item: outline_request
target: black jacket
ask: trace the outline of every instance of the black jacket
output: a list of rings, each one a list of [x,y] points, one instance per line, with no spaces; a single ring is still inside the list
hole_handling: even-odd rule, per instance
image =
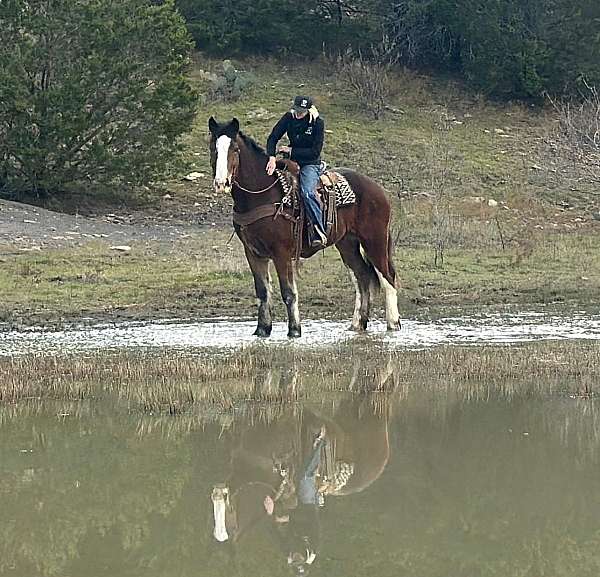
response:
[[[312,122],[309,113],[303,119],[296,119],[291,112],[287,112],[277,123],[274,127],[267,141],[266,151],[269,156],[275,156],[276,148],[277,143],[286,132],[292,149],[291,155],[291,159],[297,162],[301,167],[310,164],[320,164],[321,160],[320,156],[323,145],[324,135],[324,120],[319,116]]]

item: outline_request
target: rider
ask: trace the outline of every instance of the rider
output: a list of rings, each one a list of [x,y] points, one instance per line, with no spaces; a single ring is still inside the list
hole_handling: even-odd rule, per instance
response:
[[[327,242],[323,224],[323,217],[321,207],[316,197],[316,188],[321,171],[321,153],[324,137],[324,122],[309,96],[296,96],[290,111],[284,114],[274,127],[268,139],[266,148],[269,158],[266,168],[267,174],[272,175],[276,167],[276,160],[275,155],[278,142],[286,132],[291,146],[280,146],[280,152],[289,153],[291,158],[300,165],[300,190],[309,219],[313,225],[316,236],[311,242],[311,246],[324,246]]]
[[[320,539],[320,525],[318,509],[323,503],[317,479],[320,474],[320,469],[322,462],[323,451],[327,442],[325,426],[321,426],[319,433],[313,439],[309,454],[305,460],[297,480],[297,499],[292,505],[288,497],[286,505],[292,507],[285,515],[278,513],[276,505],[271,497],[267,496],[264,501],[265,509],[268,515],[273,516],[280,529],[279,537],[286,552],[288,565],[295,575],[307,575],[317,556]]]

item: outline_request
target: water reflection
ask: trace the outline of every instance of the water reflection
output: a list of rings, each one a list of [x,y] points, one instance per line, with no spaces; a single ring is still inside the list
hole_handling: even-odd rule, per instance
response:
[[[267,523],[282,565],[287,565],[296,575],[305,575],[314,567],[322,544],[321,510],[328,506],[329,501],[364,491],[382,475],[390,456],[388,429],[391,391],[376,394],[365,392],[357,395],[352,394],[334,403],[330,411],[305,406],[297,412],[287,411],[270,422],[248,423],[232,432],[230,443],[229,472],[226,482],[215,485],[211,496],[214,520],[213,538],[219,542],[230,542],[234,546],[261,521]]]
[[[239,386],[269,401],[234,407],[224,415],[209,409],[175,416],[140,415],[123,403],[104,401],[25,403],[0,407],[0,576],[62,576],[226,577],[253,575],[269,577],[299,574],[322,575],[441,577],[449,576],[597,577],[600,573],[600,421],[594,401],[559,395],[537,383],[515,383],[510,387],[491,381],[476,389],[461,386],[429,387],[422,383],[402,383],[395,360],[384,367],[355,363],[346,392],[324,393],[319,401],[300,402],[296,370],[267,370]]]

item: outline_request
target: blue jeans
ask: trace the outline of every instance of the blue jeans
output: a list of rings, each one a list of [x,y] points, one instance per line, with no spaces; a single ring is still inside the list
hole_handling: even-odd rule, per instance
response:
[[[306,211],[310,220],[313,224],[317,225],[324,230],[322,210],[319,203],[316,198],[316,189],[319,178],[321,174],[321,166],[312,164],[303,166],[300,170],[300,190]]]

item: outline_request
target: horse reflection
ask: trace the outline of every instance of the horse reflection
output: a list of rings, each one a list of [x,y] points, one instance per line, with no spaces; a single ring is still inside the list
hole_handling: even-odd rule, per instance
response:
[[[235,543],[260,522],[268,522],[286,563],[296,575],[307,574],[317,558],[321,536],[321,511],[330,499],[362,492],[382,475],[390,456],[388,429],[389,413],[389,393],[364,392],[349,395],[335,403],[335,409],[305,407],[284,410],[270,422],[263,420],[245,425],[235,433],[231,452],[230,473],[226,482],[215,486],[212,493],[214,521],[213,537],[218,541]],[[389,373],[378,379],[376,389],[384,388]]]

